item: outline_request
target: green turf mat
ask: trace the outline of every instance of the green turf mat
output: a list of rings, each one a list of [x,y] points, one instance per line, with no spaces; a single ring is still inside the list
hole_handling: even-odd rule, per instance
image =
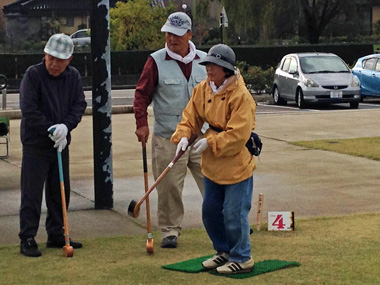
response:
[[[172,264],[162,266],[162,268],[170,270],[185,272],[190,273],[195,273],[202,272],[206,271],[201,264],[203,261],[213,256],[214,255],[209,255],[201,257],[200,257],[180,262]]]
[[[256,263],[252,272],[248,273],[236,274],[229,274],[231,275],[217,273],[216,270],[209,271],[209,273],[216,275],[238,279],[242,279],[265,273],[270,272],[288,267],[295,266],[300,266],[300,263],[293,261],[269,260],[264,260]],[[190,273],[194,273],[204,272],[208,271],[204,269],[201,264],[203,261],[209,258],[214,255],[208,255],[206,256],[200,257],[180,262],[162,266],[165,269],[183,272]]]
[[[288,267],[299,266],[300,266],[300,263],[293,261],[270,260],[264,260],[256,263],[255,264],[253,269],[252,272],[248,273],[234,274],[220,274],[215,271],[217,270],[210,271],[211,274],[226,277],[237,279],[243,279],[255,276],[261,274],[270,272]]]

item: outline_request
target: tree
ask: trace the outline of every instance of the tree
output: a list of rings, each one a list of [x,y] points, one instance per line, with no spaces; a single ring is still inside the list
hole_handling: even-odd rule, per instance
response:
[[[152,6],[150,0],[132,0],[125,3],[121,2],[117,2],[116,7],[110,10],[111,48],[114,50],[150,49],[156,49],[162,47],[165,41],[164,38],[164,34],[159,31],[166,20],[169,14],[174,11],[172,4],[166,8],[158,6]]]
[[[229,42],[239,34],[245,43],[268,44],[274,39],[295,40],[314,44],[319,43],[321,35],[326,36],[339,36],[346,35],[352,37],[359,33],[363,33],[367,27],[371,25],[367,10],[371,5],[371,0],[269,0],[265,1],[259,0],[239,0],[238,6],[236,0],[197,0],[197,17],[203,17],[207,20],[206,12],[210,9],[209,3],[216,2],[225,7],[229,20],[229,26],[227,30],[229,38],[226,42]]]
[[[347,5],[349,1],[343,0],[300,0],[300,3],[304,17],[305,24],[308,34],[308,39],[311,44],[319,44],[319,39],[326,26],[330,23],[333,18],[337,16],[340,10],[343,5]]]
[[[229,25],[234,31],[232,32],[242,35],[246,38],[250,39],[256,43],[260,37],[260,33],[262,25],[263,6],[266,6],[267,1],[255,0],[239,0],[239,4],[234,0],[223,0],[221,1],[225,8],[229,19]]]
[[[238,6],[236,0],[214,0],[226,9],[229,21],[229,26],[227,30],[230,39],[234,39],[239,36],[247,43],[268,43],[270,39],[277,38],[282,38],[288,36],[293,36],[297,31],[298,26],[299,0],[269,0],[265,1],[259,0],[239,0]],[[210,8],[205,3],[209,3],[210,1],[200,0],[197,2],[197,10],[200,6],[198,2],[202,3],[202,9],[204,11]],[[201,14],[198,11],[197,16],[204,16],[205,13]]]

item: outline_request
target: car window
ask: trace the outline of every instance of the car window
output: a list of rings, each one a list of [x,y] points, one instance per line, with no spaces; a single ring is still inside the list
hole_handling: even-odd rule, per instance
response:
[[[86,31],[81,31],[83,32],[79,32],[77,35],[77,37],[83,38],[84,37],[88,37],[88,35]]]
[[[289,71],[294,71],[292,72],[297,71],[298,71],[298,66],[297,62],[295,58],[291,58],[290,64],[289,67]]]
[[[375,66],[375,71],[380,71],[380,62],[378,59]]]
[[[364,61],[363,62],[363,68],[366,69],[373,70],[376,64],[377,60],[376,58],[372,58],[368,59]]]
[[[289,69],[291,58],[286,58],[284,61],[282,68],[281,68],[282,70],[287,72]]]
[[[347,72],[351,72],[347,66],[343,61],[343,60],[336,56],[305,56],[300,58],[300,62],[301,70],[305,73],[332,73]]]

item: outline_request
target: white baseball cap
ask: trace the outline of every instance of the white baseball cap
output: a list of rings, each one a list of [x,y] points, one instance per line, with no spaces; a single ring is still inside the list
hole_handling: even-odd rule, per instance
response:
[[[44,52],[52,56],[62,59],[66,59],[70,58],[73,53],[74,49],[74,45],[72,39],[68,36],[62,33],[63,34],[55,34],[50,37],[44,49]]]
[[[192,22],[190,18],[186,13],[180,12],[176,12],[171,14],[170,14],[166,22],[161,29],[161,32],[168,32],[174,34],[178,36],[183,36],[187,31],[191,30]]]

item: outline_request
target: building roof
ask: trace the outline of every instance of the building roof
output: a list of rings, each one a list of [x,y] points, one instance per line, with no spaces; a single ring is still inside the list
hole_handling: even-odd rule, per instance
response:
[[[52,12],[89,12],[91,9],[91,0],[35,0],[18,0],[14,2],[4,6],[3,11],[5,15],[14,14],[25,15],[30,14],[34,14]],[[121,0],[110,0],[110,7],[115,7],[117,1]],[[121,2],[128,2],[125,0]]]

